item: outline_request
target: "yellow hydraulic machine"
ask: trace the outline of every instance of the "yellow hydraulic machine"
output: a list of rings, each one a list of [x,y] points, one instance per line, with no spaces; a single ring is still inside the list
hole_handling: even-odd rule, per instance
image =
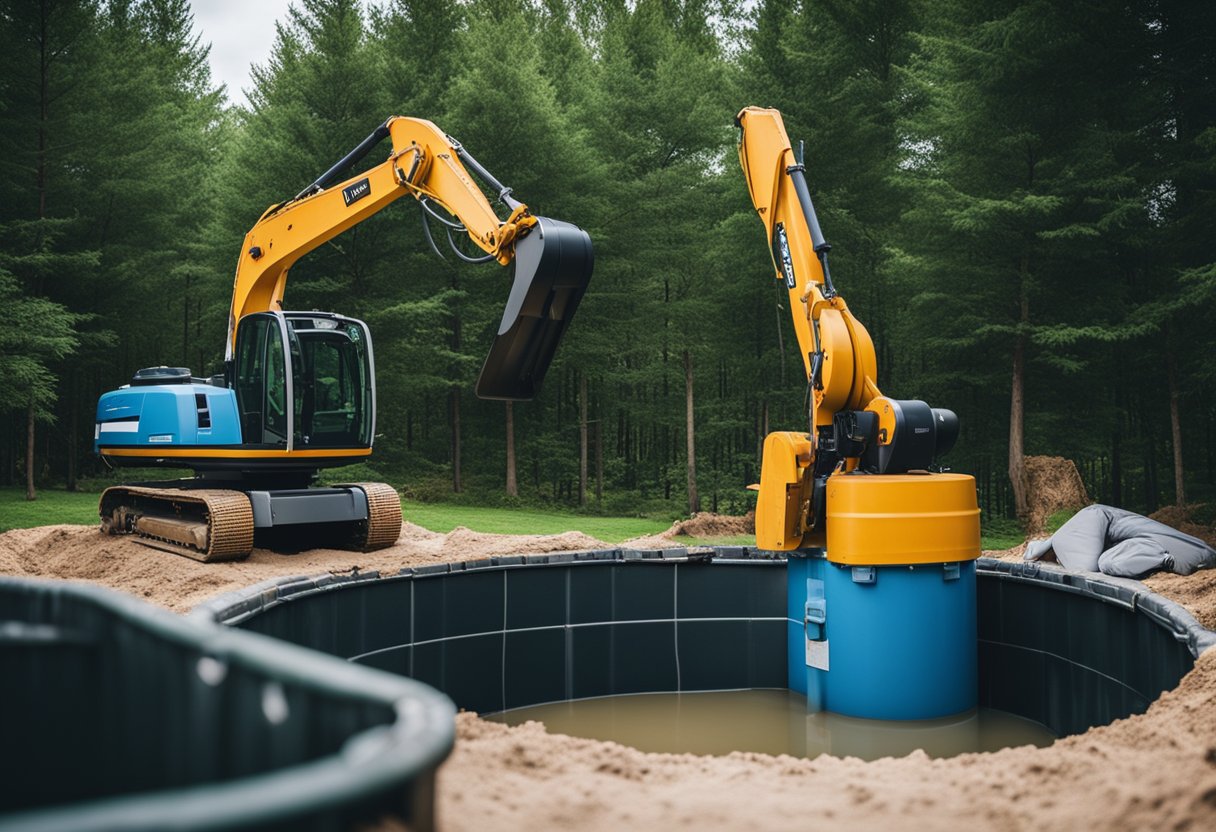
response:
[[[959,430],[955,413],[917,401],[888,398],[879,391],[872,338],[835,289],[829,267],[829,251],[812,204],[804,162],[795,156],[778,110],[749,107],[737,114],[740,160],[754,206],[764,226],[777,278],[785,285],[810,394],[807,430],[771,433],[765,439],[756,520],[757,546],[789,553],[790,687],[807,694],[809,708],[879,719],[922,719],[964,712],[976,704],[976,611],[974,560],[979,556],[979,514],[973,477],[941,471],[935,460],[953,446]]]
[[[589,236],[574,225],[534,215],[457,142],[428,120],[393,116],[295,197],[268,208],[246,236],[237,264],[225,348],[225,373],[209,378],[194,378],[187,368],[156,367],[138,371],[130,384],[100,397],[94,448],[111,465],[193,468],[194,478],[111,487],[102,496],[99,508],[103,529],[113,534],[132,533],[149,543],[204,561],[242,558],[250,552],[256,532],[278,531],[316,544],[318,532],[354,548],[375,549],[395,542],[401,527],[401,505],[395,490],[383,483],[361,483],[323,488],[311,487],[319,469],[348,464],[370,456],[377,429],[375,371],[370,330],[362,321],[329,312],[283,310],[283,298],[290,269],[301,257],[406,195],[419,204],[427,239],[437,253],[430,222],[442,224],[454,254],[463,260],[512,266],[513,278],[504,313],[475,389],[483,399],[526,400],[534,396],[590,280],[593,258]],[[385,161],[352,176],[350,170],[386,138],[392,146]],[[468,255],[455,242],[464,236],[483,253]],[[504,205],[507,216],[500,219],[485,193]]]

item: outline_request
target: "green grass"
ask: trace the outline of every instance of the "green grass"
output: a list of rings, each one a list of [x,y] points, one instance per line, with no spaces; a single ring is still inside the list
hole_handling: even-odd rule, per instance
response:
[[[553,534],[576,530],[609,543],[616,543],[636,537],[657,534],[670,526],[663,521],[640,518],[587,516],[557,511],[460,506],[402,501],[406,520],[444,534],[461,525],[479,532],[513,534]],[[24,488],[0,488],[0,531],[63,523],[92,525],[98,522],[97,507],[99,493],[40,489],[36,501],[26,502]]]
[[[477,532],[509,534],[554,534],[576,530],[609,543],[617,543],[638,537],[658,534],[670,526],[666,521],[644,518],[588,516],[553,510],[464,506],[403,500],[405,520],[443,534],[461,525]],[[91,525],[97,523],[98,493],[41,489],[37,501],[25,501],[24,488],[0,488],[0,532],[12,529],[65,523]],[[1025,538],[1014,520],[989,522],[982,530],[982,548],[989,550],[1007,549],[1021,543]],[[690,546],[699,545],[750,546],[756,544],[753,536],[723,536],[700,538],[680,536],[675,539],[676,545]],[[1054,515],[1048,527],[1058,519]]]
[[[1002,550],[1011,548],[1020,544],[1025,540],[1025,535],[1019,523],[1015,520],[1003,518],[985,518],[981,531],[981,550]]]
[[[98,492],[70,492],[59,490],[39,489],[37,501],[26,501],[24,488],[2,488],[0,492],[0,532],[16,528],[25,528],[56,524],[94,524],[98,522]]]
[[[755,535],[738,535],[714,536],[699,538],[683,535],[677,535],[672,539],[680,546],[755,546]]]
[[[461,525],[477,532],[508,534],[556,534],[568,531],[579,531],[606,542],[615,543],[641,536],[657,534],[668,528],[669,524],[661,521],[642,518],[589,516],[557,511],[524,508],[474,507],[403,500],[403,511],[406,520],[436,532],[446,533]]]
[[[1046,519],[1046,531],[1048,535],[1054,534],[1061,526],[1075,515],[1079,509],[1073,508],[1056,511]]]

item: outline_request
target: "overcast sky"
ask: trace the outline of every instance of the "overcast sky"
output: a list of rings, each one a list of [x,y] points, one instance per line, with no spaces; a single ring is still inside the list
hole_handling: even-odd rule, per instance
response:
[[[263,64],[268,60],[275,36],[274,22],[286,16],[291,0],[192,0],[195,29],[201,36],[204,43],[210,43],[210,63],[213,81],[227,85],[229,100],[235,104],[245,104],[247,99],[243,90],[250,86],[250,66],[255,63]]]

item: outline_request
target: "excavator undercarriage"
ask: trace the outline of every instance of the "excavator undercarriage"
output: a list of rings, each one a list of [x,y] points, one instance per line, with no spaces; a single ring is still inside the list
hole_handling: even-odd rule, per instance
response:
[[[391,546],[400,535],[402,516],[398,493],[385,483],[357,483],[324,488],[238,491],[226,489],[189,487],[197,481],[183,481],[183,487],[172,484],[125,485],[108,488],[102,495],[99,508],[102,530],[111,535],[134,534],[144,544],[207,563],[247,558],[258,536],[287,536],[366,552]]]

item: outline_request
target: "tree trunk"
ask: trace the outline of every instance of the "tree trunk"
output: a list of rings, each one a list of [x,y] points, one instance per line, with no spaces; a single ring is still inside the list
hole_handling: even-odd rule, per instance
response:
[[[1184,469],[1182,449],[1182,438],[1180,418],[1180,394],[1177,379],[1176,359],[1171,330],[1167,328],[1166,338],[1167,352],[1167,378],[1169,390],[1170,417],[1171,427],[1175,486],[1175,506],[1185,506],[1186,499],[1184,481]]]
[[[34,466],[35,444],[35,408],[32,399],[27,407],[27,427],[26,470],[26,500],[31,501],[38,499],[35,487]]]
[[[603,498],[603,420],[601,415],[595,422],[595,441],[596,499],[597,505],[601,503]]]
[[[72,377],[70,414],[67,447],[68,460],[66,489],[70,492],[77,492],[77,465],[79,430],[79,406],[80,394],[77,376],[73,372]]]
[[[579,475],[578,502],[580,506],[585,506],[587,502],[588,464],[588,410],[587,405],[588,387],[586,374],[580,371],[579,396]]]
[[[1028,519],[1029,512],[1023,441],[1024,410],[1025,359],[1026,335],[1020,330],[1015,339],[1013,358],[1010,413],[1009,456],[1008,471],[1014,498],[1017,517],[1024,522]],[[1024,326],[1029,322],[1027,284],[1028,259],[1024,256],[1021,262],[1022,278],[1019,321]]]
[[[458,493],[462,492],[461,469],[461,435],[460,412],[460,392],[458,368],[454,366],[449,368],[453,385],[449,391],[449,413],[451,436],[451,451],[453,471],[453,492]],[[459,308],[455,307],[451,309],[450,322],[450,343],[453,353],[459,355],[462,347],[462,322]],[[454,290],[459,290],[459,272],[450,270],[450,287]]]
[[[508,496],[518,497],[514,427],[513,408],[513,402],[506,400],[505,405],[506,437],[506,492]]]
[[[691,353],[686,349],[683,354],[686,396],[687,480],[688,505],[690,514],[700,511],[700,503],[696,482],[694,406],[693,377],[693,367]]]
[[[462,492],[461,473],[461,433],[460,410],[460,389],[454,386],[449,393],[449,411],[451,431],[451,451],[453,471],[453,489],[454,493]]]

